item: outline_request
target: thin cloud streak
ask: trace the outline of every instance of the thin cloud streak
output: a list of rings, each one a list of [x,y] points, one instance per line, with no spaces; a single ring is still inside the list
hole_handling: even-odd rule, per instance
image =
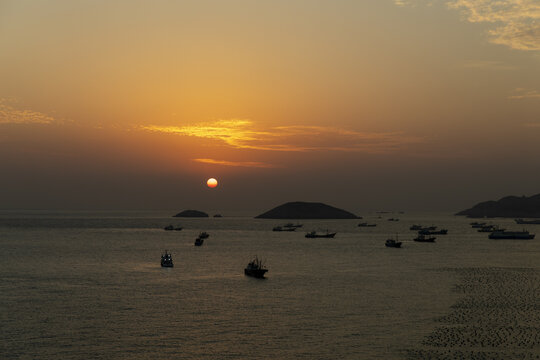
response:
[[[477,69],[489,70],[498,71],[509,71],[518,69],[515,66],[507,65],[499,61],[469,61],[462,66],[466,68]]]
[[[52,117],[40,112],[27,109],[22,109],[18,107],[18,103],[16,100],[7,98],[0,98],[0,124],[51,124],[56,120]]]
[[[244,120],[234,119],[230,120],[219,120],[214,122],[180,127],[170,126],[158,126],[154,125],[142,127],[142,130],[218,140],[233,148],[244,149],[270,151],[299,152],[318,151],[338,151],[376,153],[386,153],[399,150],[406,144],[419,142],[419,139],[404,136],[399,133],[368,133],[342,129],[333,127],[313,126],[283,126],[260,129],[250,120]]]
[[[531,89],[517,88],[519,89],[515,89],[515,93],[514,94],[509,96],[508,98],[511,99],[540,99],[540,92],[537,90]]]
[[[278,166],[271,164],[260,162],[245,162],[231,161],[221,160],[202,158],[197,158],[192,161],[203,163],[215,165],[219,165],[235,167],[239,167],[260,168],[277,168]]]

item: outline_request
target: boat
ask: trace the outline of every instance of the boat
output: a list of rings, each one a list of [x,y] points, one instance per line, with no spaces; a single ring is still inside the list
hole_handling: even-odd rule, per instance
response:
[[[489,239],[534,239],[535,235],[536,234],[531,234],[527,231],[523,230],[524,231],[510,231],[498,230],[500,231],[496,231],[492,232],[489,236]]]
[[[257,258],[259,257],[255,256],[255,258],[250,262],[248,264],[244,270],[244,274],[248,276],[251,276],[257,278],[264,278],[265,273],[268,271],[264,266],[262,261]]]
[[[526,220],[519,218],[520,219],[515,219],[515,222],[518,224],[540,224],[540,220]]]
[[[374,227],[378,226],[376,224],[364,223],[366,222],[358,224],[359,227]]]
[[[435,242],[436,237],[430,236],[426,237],[426,235],[422,234],[417,234],[419,235],[415,238],[413,240],[417,242]]]
[[[500,228],[496,225],[487,225],[483,227],[482,227],[477,230],[478,232],[482,232],[486,233],[488,232],[490,233],[496,231],[503,231],[506,229]]]
[[[201,232],[198,237],[198,238],[203,239],[205,239],[209,237],[210,235],[206,232]]]
[[[174,227],[173,225],[169,225],[165,227],[164,226],[164,230],[169,231],[175,230],[176,231],[180,231],[184,228],[182,227]]]
[[[396,239],[387,239],[385,243],[385,246],[388,247],[400,248],[403,242],[397,241],[397,237],[396,235]]]
[[[224,217],[220,214],[216,214],[212,217],[217,218],[219,218]]]
[[[424,227],[422,225],[418,225],[414,224],[408,229],[416,231],[424,229]]]
[[[483,223],[479,222],[473,222],[469,224],[472,226],[470,227],[475,228],[480,228],[487,225],[485,224],[487,223],[481,222]]]
[[[164,267],[172,267],[174,266],[172,258],[172,254],[168,253],[166,249],[165,251],[165,254],[162,254],[161,257],[161,266]]]
[[[198,237],[198,239],[197,237],[194,243],[195,246],[202,246],[204,242],[204,238],[202,238]]]
[[[399,221],[399,219],[397,218],[389,218],[388,221]]]
[[[273,228],[272,231],[289,231],[287,232],[295,231],[296,229],[296,227],[288,227],[286,228],[281,226],[277,226]]]
[[[298,224],[288,223],[284,225],[283,224],[283,228],[299,228],[303,227],[303,224]]]
[[[445,235],[449,232],[448,231],[447,229],[433,230],[427,228],[419,231],[419,234],[428,235]]]
[[[325,234],[317,234],[317,232],[316,231],[312,231],[307,233],[306,233],[305,237],[308,238],[334,238],[334,236],[338,233],[331,233],[327,231]]]

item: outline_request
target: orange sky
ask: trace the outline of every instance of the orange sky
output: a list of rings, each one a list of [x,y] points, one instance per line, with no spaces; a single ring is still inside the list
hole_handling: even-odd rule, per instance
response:
[[[302,200],[323,201],[354,211],[385,208],[457,210],[474,202],[506,195],[539,193],[540,171],[534,160],[540,153],[540,5],[537,0],[486,0],[274,1],[120,1],[0,1],[0,165],[4,175],[0,181],[1,209],[80,209],[172,209],[192,207],[203,209],[264,210],[283,201]],[[204,187],[207,177],[216,177],[221,185],[213,191]]]

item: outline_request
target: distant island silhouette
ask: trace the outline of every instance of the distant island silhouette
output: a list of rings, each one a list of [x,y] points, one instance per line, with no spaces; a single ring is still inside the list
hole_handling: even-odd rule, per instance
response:
[[[255,217],[255,218],[270,219],[357,219],[358,217],[350,212],[321,203],[307,202],[290,202],[283,204]]]
[[[465,216],[472,218],[493,217],[536,218],[540,218],[540,194],[539,194],[528,197],[524,196],[520,197],[514,196],[510,196],[504,197],[497,201],[487,201],[476,204],[472,208],[458,212],[454,215]]]
[[[195,210],[185,210],[173,216],[174,217],[209,217],[209,215],[208,214],[201,211]]]

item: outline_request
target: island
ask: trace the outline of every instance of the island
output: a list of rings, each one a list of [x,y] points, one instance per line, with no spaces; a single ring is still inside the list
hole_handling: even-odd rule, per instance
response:
[[[201,211],[195,210],[185,210],[173,216],[174,217],[209,217],[209,215]]]
[[[255,217],[255,218],[268,219],[357,219],[357,216],[350,212],[321,203],[307,202],[290,202],[283,204]]]
[[[472,208],[458,212],[454,215],[465,216],[472,218],[481,218],[486,217],[490,218],[495,217],[524,218],[540,218],[540,194],[539,194],[528,197],[524,196],[510,196],[504,197],[497,201],[487,201],[476,204]]]

